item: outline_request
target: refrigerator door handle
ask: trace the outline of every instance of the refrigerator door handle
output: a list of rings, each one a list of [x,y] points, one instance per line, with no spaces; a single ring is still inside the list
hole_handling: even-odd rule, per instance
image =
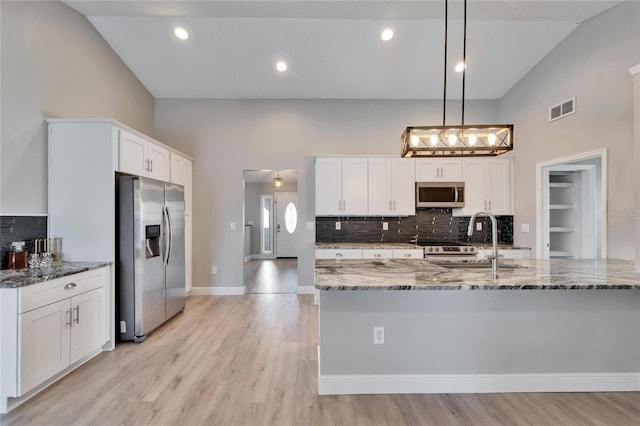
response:
[[[166,220],[166,228],[167,230],[165,243],[165,263],[164,261],[165,266],[168,265],[171,254],[173,235],[171,217],[169,212],[169,208],[165,205],[164,209]]]

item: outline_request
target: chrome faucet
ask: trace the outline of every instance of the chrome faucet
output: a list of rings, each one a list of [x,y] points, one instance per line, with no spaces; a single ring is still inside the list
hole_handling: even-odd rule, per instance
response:
[[[483,212],[478,212],[472,215],[470,219],[467,233],[470,238],[473,234],[474,230],[474,222],[477,217],[489,217],[491,221],[492,227],[492,234],[493,256],[489,256],[489,259],[491,259],[492,265],[492,272],[493,278],[497,278],[498,266],[498,259],[497,236],[497,221],[495,217],[492,213],[487,211]]]

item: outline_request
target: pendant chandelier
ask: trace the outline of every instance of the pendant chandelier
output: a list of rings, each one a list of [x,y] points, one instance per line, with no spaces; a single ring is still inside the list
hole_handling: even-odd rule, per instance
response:
[[[276,176],[273,180],[273,184],[274,188],[282,188],[284,183],[283,182],[283,178],[279,177],[279,169],[277,172],[277,178]]]
[[[407,127],[401,137],[401,157],[442,157],[495,156],[505,153],[513,149],[513,124],[491,124],[465,125],[464,121],[465,103],[466,51],[467,15],[467,0],[464,0],[464,21],[462,74],[461,125],[446,125],[446,99],[448,19],[448,0],[445,0],[444,35],[444,54],[443,109],[441,126],[415,126]]]

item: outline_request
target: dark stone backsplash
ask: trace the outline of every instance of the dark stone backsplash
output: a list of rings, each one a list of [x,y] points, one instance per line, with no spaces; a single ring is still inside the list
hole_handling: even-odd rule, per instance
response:
[[[480,244],[487,244],[491,242],[491,226],[490,219],[484,217],[476,219],[476,223],[483,222],[482,231],[475,231],[472,239],[467,236],[468,223],[471,217],[452,217],[452,209],[418,209],[415,216],[399,217],[316,217],[316,242],[377,242],[408,243],[417,233],[419,241],[439,241],[468,242]],[[513,245],[513,216],[497,216],[498,230],[498,244]],[[339,220],[341,224],[341,230],[335,230],[335,224]],[[383,230],[383,222],[388,222],[388,230]]]
[[[47,238],[47,216],[0,216],[0,269],[6,269],[6,254],[11,250],[11,242],[24,241],[26,250],[30,253],[34,251],[34,240],[37,238]]]

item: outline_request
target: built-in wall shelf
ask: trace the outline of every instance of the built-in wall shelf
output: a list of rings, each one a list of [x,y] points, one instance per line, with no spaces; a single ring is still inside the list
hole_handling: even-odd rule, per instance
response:
[[[551,204],[549,207],[550,209],[555,210],[567,210],[574,209],[576,205],[572,204]]]
[[[559,233],[574,232],[576,228],[572,227],[550,227],[549,230],[551,232]]]

